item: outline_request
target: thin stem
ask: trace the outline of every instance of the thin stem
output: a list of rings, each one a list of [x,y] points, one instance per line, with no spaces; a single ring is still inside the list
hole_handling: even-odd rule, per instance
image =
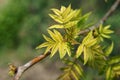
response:
[[[14,77],[13,80],[19,80],[23,73],[32,66],[40,61],[44,59],[49,55],[50,55],[51,52],[48,52],[48,53],[40,55],[40,56],[34,58],[30,61],[25,64],[24,65],[17,68],[17,72]]]

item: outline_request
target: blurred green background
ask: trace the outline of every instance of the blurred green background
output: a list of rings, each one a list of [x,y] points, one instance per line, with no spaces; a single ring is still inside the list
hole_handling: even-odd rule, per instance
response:
[[[35,50],[35,47],[44,41],[42,35],[43,34],[47,34],[46,32],[47,27],[54,23],[53,21],[47,14],[51,12],[50,9],[53,8],[60,8],[61,5],[67,6],[71,4],[73,9],[80,8],[82,8],[83,14],[87,12],[92,12],[91,17],[90,15],[89,21],[90,21],[94,23],[98,22],[104,15],[115,1],[116,0],[108,0],[108,3],[103,0],[0,0],[0,72],[1,72],[0,76],[0,80],[10,80],[10,78],[8,75],[8,65],[9,63],[13,63],[18,66],[23,64],[25,63],[34,57],[42,53],[42,50]],[[60,73],[59,68],[60,68],[62,64],[59,60],[58,58],[51,59],[47,58],[40,63],[35,65],[29,70],[24,75],[21,80],[55,80],[58,76]],[[120,6],[117,9],[110,18],[106,21],[105,25],[109,24],[113,27],[110,28],[116,32],[112,35],[112,39],[115,43],[115,47],[111,56],[114,55],[120,54]],[[89,69],[88,71],[87,78],[89,78],[85,80],[101,80],[103,76],[99,76],[94,74],[96,72]],[[56,59],[56,61],[53,60]]]

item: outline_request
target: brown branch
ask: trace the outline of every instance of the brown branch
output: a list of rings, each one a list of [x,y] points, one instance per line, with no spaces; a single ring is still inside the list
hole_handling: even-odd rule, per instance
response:
[[[42,60],[48,56],[48,54],[49,56],[51,52],[48,52],[48,53],[40,55],[40,56],[33,58],[33,59],[22,66],[19,66],[17,69],[17,71],[13,79],[14,80],[19,80],[21,76],[25,71],[38,62]]]
[[[17,71],[13,79],[14,80],[19,80],[21,76],[25,71],[38,62],[42,60],[48,56],[48,54],[49,56],[51,52],[49,51],[48,53],[40,55],[40,56],[33,58],[33,59],[22,66],[19,66],[17,69]],[[111,7],[108,11],[103,17],[96,25],[92,26],[89,28],[79,32],[79,35],[82,34],[89,32],[89,31],[95,29],[96,27],[97,29],[100,24],[105,22],[112,13],[113,12],[114,12],[120,3],[120,0],[116,0],[116,1]]]
[[[95,29],[96,28],[98,28],[100,24],[102,24],[107,20],[110,15],[112,15],[112,14],[116,9],[119,5],[120,4],[120,0],[116,0],[115,2],[108,11],[98,23],[86,29],[79,32],[78,35],[80,35],[88,32]]]

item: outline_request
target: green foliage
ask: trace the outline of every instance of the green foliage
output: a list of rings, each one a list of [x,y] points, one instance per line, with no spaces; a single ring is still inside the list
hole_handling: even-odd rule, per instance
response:
[[[101,24],[98,32],[98,35],[102,42],[103,40],[103,38],[112,38],[108,35],[114,32],[108,28],[110,28],[110,25],[103,27]]]
[[[51,38],[48,37],[44,35],[43,35],[46,41],[48,42],[45,42],[36,48],[42,48],[42,47],[47,47],[46,51],[44,52],[47,53],[48,51],[50,51],[51,48],[51,58],[57,52],[57,49],[59,51],[59,54],[60,54],[60,58],[63,58],[66,55],[67,52],[69,56],[71,56],[71,52],[70,52],[70,49],[68,45],[67,42],[64,41],[64,39],[61,34],[57,30],[55,30],[52,32],[52,31],[48,30],[49,35],[50,34]],[[53,33],[54,32],[54,33]],[[52,39],[51,39],[52,38]]]
[[[59,77],[57,80],[81,80],[79,79],[84,78],[83,71],[82,67],[77,63],[69,60],[64,60],[65,64],[66,62],[66,67],[65,67],[61,69],[64,73],[60,76]]]
[[[71,9],[71,5],[70,4],[67,8],[63,6],[62,6],[60,10],[56,9],[50,9],[55,13],[53,14],[49,14],[50,17],[55,20],[58,24],[50,26],[50,30],[52,28],[69,28],[75,26],[79,21],[81,17],[81,10],[79,9],[80,10],[75,10]]]
[[[117,56],[115,56],[109,59],[108,61],[108,65],[106,65],[106,72],[105,70],[106,74],[106,80],[112,80],[116,75],[118,77],[120,74],[120,59],[119,55]]]
[[[99,46],[94,44],[98,43],[97,42],[97,39],[94,39],[92,35],[92,31],[90,32],[89,33],[86,37],[85,37],[80,45],[77,50],[76,54],[77,58],[82,54],[80,53],[84,53],[84,64],[86,64],[89,59],[93,59],[94,57],[94,55],[95,51],[102,52],[100,51],[99,50]],[[96,49],[94,51],[91,49]]]
[[[82,36],[77,34],[85,28],[90,26],[87,26],[91,24],[92,23],[88,23],[86,24],[88,18],[90,14],[91,13],[88,13],[84,15],[82,15],[81,9],[74,9],[76,10],[71,9],[71,5],[70,5],[67,7],[61,6],[60,10],[56,9],[50,9],[52,10],[54,14],[49,14],[49,15],[56,23],[48,28],[48,32],[50,36],[50,37],[45,36],[47,35],[43,35],[43,36],[46,41],[38,46],[37,49],[43,48],[44,47],[46,48],[45,53],[45,54],[49,51],[51,52],[50,57],[53,57],[58,51],[61,60],[66,59],[65,62],[66,66],[63,68],[62,69],[64,73],[57,79],[60,80],[78,80],[82,79],[84,74],[83,67],[80,66],[83,66],[90,67],[93,69],[97,69],[100,73],[105,74],[106,72],[106,80],[110,80],[119,75],[120,75],[119,68],[120,70],[120,64],[115,64],[118,63],[119,63],[119,58],[115,58],[115,61],[114,58],[109,59],[109,56],[113,50],[114,44],[113,42],[109,45],[106,46],[104,43],[105,42],[107,43],[106,39],[108,39],[108,40],[112,37],[109,35],[113,33],[113,32],[110,28],[110,26],[103,26],[103,24],[99,25],[99,28],[96,28],[95,30],[88,32],[88,34]],[[65,56],[67,54],[70,56]],[[113,65],[114,64],[116,65]]]
[[[58,21],[59,25],[57,24],[54,25],[49,27],[50,29],[55,28],[60,28],[65,30],[65,36],[63,36],[56,30],[54,30],[54,33],[49,30],[48,31],[48,32],[52,38],[52,39],[47,40],[49,39],[45,36],[43,37],[49,42],[46,42],[37,47],[38,48],[47,47],[46,51],[45,52],[45,53],[51,49],[51,58],[57,51],[58,50],[60,54],[60,58],[63,58],[67,52],[70,57],[71,55],[71,51],[69,46],[68,45],[68,44],[73,45],[71,44],[75,44],[79,43],[74,39],[76,39],[79,31],[78,26],[78,22],[80,25],[80,20],[81,21],[86,21],[85,18],[89,16],[84,15],[86,16],[81,17],[81,11],[80,9],[76,10],[71,9],[71,5],[70,4],[67,8],[63,6],[62,6],[60,10],[56,9],[52,9],[52,11],[57,15],[51,14],[49,14],[51,18],[53,18],[57,23]],[[84,22],[81,23],[82,25]],[[72,14],[75,13],[77,14]],[[50,46],[53,45],[55,46]]]
[[[111,53],[113,49],[114,45],[113,41],[110,46],[107,46],[109,47],[105,49],[105,53],[103,53],[107,56],[109,56]]]

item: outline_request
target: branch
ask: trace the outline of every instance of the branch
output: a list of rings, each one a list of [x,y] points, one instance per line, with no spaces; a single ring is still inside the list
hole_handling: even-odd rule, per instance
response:
[[[112,14],[116,9],[120,3],[120,0],[116,0],[115,2],[108,11],[98,23],[86,29],[79,32],[78,35],[80,35],[88,32],[95,29],[96,28],[98,28],[100,24],[102,24],[107,20],[110,15],[112,15]]]
[[[25,71],[38,62],[42,60],[48,56],[48,54],[49,56],[51,52],[48,52],[48,53],[40,55],[40,56],[33,58],[33,59],[22,66],[19,66],[17,69],[17,71],[13,79],[14,80],[19,80],[21,76]]]
[[[20,66],[17,68],[17,72],[16,72],[14,77],[13,80],[19,80],[21,76],[25,71],[38,62],[42,60],[48,56],[48,54],[49,56],[51,52],[49,51],[48,53],[40,55],[40,56],[33,58],[33,59],[22,66]],[[116,0],[116,1],[111,7],[108,11],[103,17],[96,25],[92,26],[89,28],[79,32],[79,35],[82,34],[89,32],[89,31],[99,27],[99,25],[105,22],[112,13],[113,12],[114,12],[120,3],[120,0]]]

